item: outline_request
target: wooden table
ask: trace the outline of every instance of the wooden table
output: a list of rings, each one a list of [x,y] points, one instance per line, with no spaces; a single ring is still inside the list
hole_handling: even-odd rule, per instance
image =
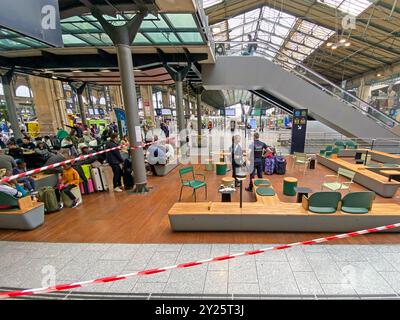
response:
[[[392,178],[396,177],[400,177],[400,171],[398,170],[381,170],[380,173],[381,173],[388,176],[389,178],[389,180],[387,181],[391,182]]]

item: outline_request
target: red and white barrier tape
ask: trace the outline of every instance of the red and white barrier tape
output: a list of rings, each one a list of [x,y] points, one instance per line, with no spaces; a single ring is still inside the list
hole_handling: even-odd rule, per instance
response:
[[[58,163],[45,166],[24,172],[19,174],[6,177],[0,180],[0,183],[4,183],[7,182],[27,176],[37,174],[43,171],[51,169],[56,168],[65,164],[72,163],[90,158],[100,154],[106,153],[114,150],[121,149],[121,146],[120,146],[112,148],[103,150],[93,153],[86,155],[82,155],[76,158],[63,161]],[[142,148],[152,144],[156,143],[156,142],[152,142],[150,143],[146,143],[139,146],[134,147],[130,147],[130,149],[134,150]],[[164,141],[169,141],[175,139],[173,138],[169,138],[164,140],[158,141],[157,142],[158,143]]]
[[[130,278],[136,276],[143,276],[166,272],[168,270],[192,267],[208,263],[228,260],[243,256],[249,256],[264,253],[268,251],[287,249],[292,247],[306,245],[311,245],[341,239],[387,230],[400,227],[400,223],[358,231],[322,238],[306,241],[254,250],[228,255],[201,260],[189,262],[161,268],[151,269],[120,275],[99,278],[97,279],[85,281],[39,288],[16,291],[0,292],[0,299],[30,295],[58,291],[62,291],[86,286],[98,283],[102,283],[113,282]]]

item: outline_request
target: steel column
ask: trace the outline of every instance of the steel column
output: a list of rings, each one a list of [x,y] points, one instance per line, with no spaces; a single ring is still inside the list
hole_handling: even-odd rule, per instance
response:
[[[6,74],[1,76],[3,87],[4,94],[6,102],[7,111],[8,115],[8,120],[10,121],[14,136],[17,139],[22,138],[22,135],[19,126],[18,118],[14,98],[15,97],[12,85],[12,81],[13,71],[9,70]]]
[[[82,122],[84,125],[87,124],[86,114],[84,106],[83,95],[84,90],[86,86],[86,84],[84,84],[77,88],[76,89],[78,100],[78,104],[79,110],[81,117]]]
[[[178,134],[180,145],[182,145],[186,140],[186,132],[184,131],[185,127],[184,111],[183,106],[183,81],[181,74],[178,72],[176,76],[177,77],[176,84],[176,110],[177,120]]]
[[[197,93],[196,95],[197,103],[197,122],[198,140],[198,147],[201,147],[202,128],[202,124],[201,115],[202,115],[201,108],[201,93]]]
[[[130,47],[127,45],[118,44],[116,46],[117,50],[118,62],[121,79],[121,84],[126,116],[130,145],[133,146],[137,146],[141,145],[141,131],[140,126],[139,111],[133,70],[132,53]],[[131,150],[132,161],[136,192],[143,192],[147,191],[147,180],[143,149],[142,148]]]

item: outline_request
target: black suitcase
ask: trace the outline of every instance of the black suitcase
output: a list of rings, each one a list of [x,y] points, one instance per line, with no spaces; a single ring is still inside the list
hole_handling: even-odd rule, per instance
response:
[[[122,170],[123,172],[123,183],[126,190],[132,189],[134,186],[134,180],[132,174],[132,163],[129,159],[125,159]]]
[[[286,172],[287,161],[286,160],[284,157],[277,156],[276,158],[275,156],[275,170],[276,174],[280,175],[284,175]]]

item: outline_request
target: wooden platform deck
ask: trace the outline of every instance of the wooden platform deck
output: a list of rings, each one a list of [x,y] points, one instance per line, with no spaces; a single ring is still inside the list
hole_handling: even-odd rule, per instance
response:
[[[265,232],[171,232],[167,212],[178,200],[180,184],[178,170],[174,169],[166,177],[149,177],[149,185],[154,187],[151,192],[145,195],[133,195],[125,193],[98,193],[85,196],[83,205],[75,209],[65,209],[59,212],[46,215],[44,224],[35,230],[29,231],[0,230],[0,240],[59,242],[123,243],[285,243],[305,240],[329,234],[330,233],[301,233]],[[324,175],[332,174],[331,170],[320,165],[314,170],[308,170],[306,175],[299,169],[292,169],[290,158],[286,176],[292,176],[298,178],[300,186],[308,187],[315,191],[319,191]],[[221,196],[217,191],[222,176],[217,176],[212,172],[204,171],[204,165],[195,165],[196,172],[205,174],[209,189],[208,200],[200,203],[206,207],[210,201],[215,203],[214,211],[219,209],[217,203],[221,200]],[[372,244],[377,243],[400,243],[400,235],[394,234],[374,234],[350,239],[342,240],[334,243]],[[295,203],[296,197],[285,197],[282,192],[283,176],[274,175],[269,177],[280,200],[284,202]],[[250,205],[256,201],[254,194],[243,191],[245,206]],[[400,203],[399,198],[388,199],[378,196],[375,203]],[[189,190],[183,193],[183,202],[193,201]],[[352,191],[365,191],[365,187],[355,184]],[[239,192],[235,192],[232,201],[239,202]],[[204,195],[201,189],[198,198],[202,200]],[[245,181],[244,186],[249,182]]]

